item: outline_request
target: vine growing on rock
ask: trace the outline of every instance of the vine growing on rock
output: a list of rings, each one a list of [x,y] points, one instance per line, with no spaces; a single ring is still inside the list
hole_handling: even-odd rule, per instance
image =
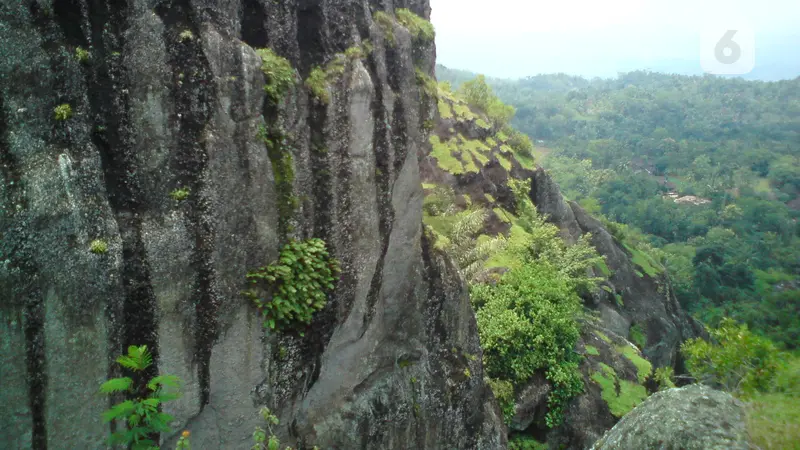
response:
[[[327,294],[332,291],[340,269],[338,261],[330,256],[323,240],[314,238],[302,241],[292,240],[283,247],[277,261],[250,272],[246,276],[251,288],[243,293],[258,309],[263,319],[263,326],[271,331],[282,331],[303,324],[310,324],[314,313],[324,308],[327,302]]]

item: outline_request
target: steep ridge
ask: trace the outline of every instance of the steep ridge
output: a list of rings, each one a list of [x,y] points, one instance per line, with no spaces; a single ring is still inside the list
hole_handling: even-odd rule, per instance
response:
[[[551,385],[542,377],[536,377],[526,385],[515,388],[515,414],[509,423],[510,431],[547,441],[551,448],[586,448],[603,435],[620,417],[646,398],[649,386],[653,384],[650,371],[658,367],[672,367],[681,372],[683,366],[677,349],[683,341],[703,333],[701,326],[683,311],[671,291],[668,278],[660,264],[630,243],[613,236],[605,225],[563,197],[557,185],[546,171],[534,166],[529,150],[514,142],[512,129],[492,125],[489,117],[443,85],[439,91],[439,118],[435,125],[436,135],[431,138],[432,150],[422,164],[423,185],[426,192],[426,223],[437,233],[444,234],[453,214],[476,207],[486,210],[488,214],[477,239],[500,235],[513,239],[517,219],[515,213],[517,201],[510,186],[511,180],[530,180],[530,198],[538,211],[561,230],[561,237],[569,244],[575,244],[581,236],[591,234],[591,243],[604,258],[604,263],[597,266],[592,275],[602,279],[595,291],[582,294],[589,315],[583,322],[583,329],[577,350],[583,357],[580,367],[584,377],[585,393],[569,403],[561,426],[550,429],[543,425]],[[442,206],[442,188],[452,189],[452,207]],[[489,272],[502,273],[505,269],[492,258],[486,263]]]
[[[328,448],[505,448],[505,433],[490,390],[484,385],[476,324],[463,282],[451,262],[431,245],[422,228],[422,202],[418,155],[424,155],[436,107],[428,90],[434,63],[434,42],[395,21],[394,8],[407,8],[423,18],[429,15],[428,1],[175,0],[170,2],[58,0],[51,2],[1,2],[0,7],[0,253],[0,378],[3,384],[0,440],[12,448],[101,448],[110,428],[99,419],[110,402],[96,394],[100,382],[117,374],[113,361],[128,345],[145,344],[155,351],[157,369],[184,379],[184,396],[167,411],[176,416],[175,430],[188,429],[197,448],[248,448],[260,405],[268,405],[281,419],[280,437],[289,445]],[[274,260],[282,243],[311,237],[323,238],[343,269],[327,306],[302,333],[265,334],[256,311],[241,294],[248,271]],[[275,82],[275,68],[259,58],[258,48],[269,48],[292,64],[286,93],[265,92],[264,85]]]

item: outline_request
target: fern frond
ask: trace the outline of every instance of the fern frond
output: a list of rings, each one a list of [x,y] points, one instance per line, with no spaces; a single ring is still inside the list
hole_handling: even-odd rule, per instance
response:
[[[180,388],[181,384],[180,379],[176,376],[170,375],[161,375],[155,377],[151,379],[147,386],[151,391],[155,391],[159,389],[159,386],[165,387],[169,387]]]
[[[122,378],[117,378],[111,379],[103,383],[100,388],[100,393],[105,394],[111,394],[130,390],[133,383],[133,379],[126,377]]]
[[[159,412],[154,414],[149,417],[149,424],[150,428],[159,432],[167,432],[170,430],[169,423],[173,421],[174,417],[168,414]]]
[[[108,410],[103,413],[103,419],[105,423],[118,419],[126,418],[132,414],[136,409],[136,405],[132,400],[128,400],[115,405],[114,405]]]
[[[161,403],[164,403],[169,401],[173,401],[181,398],[181,394],[178,392],[166,392],[159,390],[150,397],[156,399]]]
[[[135,441],[132,445],[131,450],[147,450],[158,449],[157,444],[153,441],[149,439],[142,439],[138,441]]]
[[[148,368],[152,363],[152,355],[148,350],[146,345],[140,346],[130,346],[128,349],[128,354],[118,357],[116,361],[124,367],[134,371],[142,371]]]

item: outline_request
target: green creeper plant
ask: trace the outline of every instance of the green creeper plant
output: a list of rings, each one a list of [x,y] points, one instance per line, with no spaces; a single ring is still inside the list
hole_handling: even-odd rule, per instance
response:
[[[310,324],[314,313],[324,308],[327,302],[327,293],[332,290],[340,270],[338,261],[330,256],[323,240],[314,238],[302,241],[292,240],[283,247],[277,261],[246,274],[252,288],[242,293],[254,303],[262,316],[264,327],[271,331],[278,331],[301,324]]]
[[[160,375],[148,379],[146,372],[153,362],[151,354],[146,345],[129,347],[127,354],[117,358],[116,362],[132,373],[133,377],[123,377],[110,379],[101,385],[99,393],[107,395],[125,394],[127,399],[114,405],[102,415],[104,422],[108,423],[114,421],[118,422],[118,431],[111,434],[109,441],[110,445],[122,445],[133,450],[150,450],[157,447],[154,437],[161,433],[170,432],[169,423],[174,419],[171,415],[161,412],[162,404],[180,397],[179,389],[181,382],[179,378],[171,375]]]

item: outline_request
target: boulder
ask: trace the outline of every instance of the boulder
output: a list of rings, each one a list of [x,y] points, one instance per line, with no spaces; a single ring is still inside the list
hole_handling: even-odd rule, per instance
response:
[[[593,450],[647,449],[704,450],[747,450],[751,448],[746,428],[744,404],[726,393],[701,385],[692,385],[682,388],[672,389],[656,393],[624,417],[593,446]]]

